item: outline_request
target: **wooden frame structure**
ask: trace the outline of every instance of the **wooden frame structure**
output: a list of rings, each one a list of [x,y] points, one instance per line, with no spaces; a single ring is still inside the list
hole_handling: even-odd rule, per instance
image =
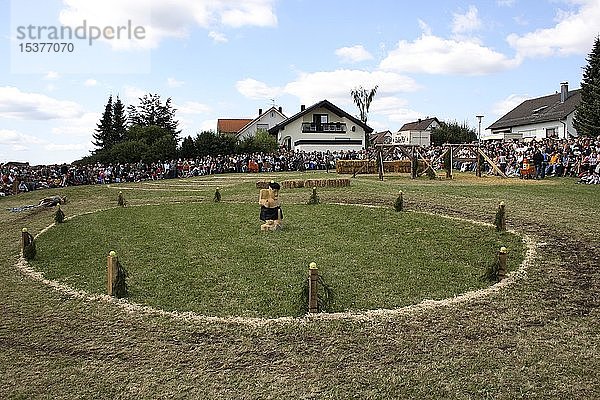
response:
[[[423,147],[416,145],[379,144],[375,146],[377,150],[378,169],[379,179],[383,181],[384,172],[383,161],[393,152],[397,149],[406,157],[410,160],[411,166],[411,178],[414,179],[418,177],[418,162],[421,161],[425,164],[426,168],[421,174],[430,169],[438,176],[438,172],[434,166],[439,164],[450,151],[450,169],[446,171],[446,177],[451,179],[453,174],[453,164],[455,160],[477,162],[476,176],[481,177],[481,169],[482,159],[490,165],[494,171],[498,173],[501,177],[506,178],[505,174],[484,150],[477,144],[444,144],[445,149],[439,156],[432,160],[430,160],[423,155]],[[470,154],[466,157],[463,156],[459,157],[459,152],[466,149]]]

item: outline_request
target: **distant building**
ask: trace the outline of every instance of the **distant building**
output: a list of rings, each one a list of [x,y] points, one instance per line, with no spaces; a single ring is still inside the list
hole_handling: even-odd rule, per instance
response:
[[[393,142],[393,138],[392,140],[393,135],[391,131],[387,130],[386,131],[378,132],[374,133],[370,135],[370,143],[374,145],[379,144],[392,144]]]
[[[560,92],[542,97],[526,100],[488,127],[491,132],[491,137],[501,139],[530,139],[557,138],[561,139],[578,136],[577,132],[573,126],[573,119],[576,108],[581,101],[581,94],[580,89],[569,91],[567,82],[562,82],[560,86]]]
[[[285,120],[286,116],[282,112],[282,107],[277,108],[274,106],[263,112],[262,108],[258,110],[258,117],[248,123],[238,130],[237,135],[237,140],[242,140],[246,138],[255,136],[257,132],[261,131],[268,132],[271,128]]]
[[[252,121],[252,119],[217,119],[217,133],[219,134],[237,136],[240,129],[241,129]]]
[[[303,104],[299,112],[283,121],[270,129],[269,133],[275,136],[280,144],[291,150],[320,151],[360,150],[364,148],[365,134],[373,133],[373,129],[348,113],[327,100],[323,100],[307,108]]]
[[[431,141],[430,138],[431,134],[431,130],[440,126],[440,122],[437,118],[433,117],[434,118],[418,119],[417,121],[404,124],[397,133],[394,134],[392,138],[393,144],[404,145],[417,145],[426,147],[430,145]]]

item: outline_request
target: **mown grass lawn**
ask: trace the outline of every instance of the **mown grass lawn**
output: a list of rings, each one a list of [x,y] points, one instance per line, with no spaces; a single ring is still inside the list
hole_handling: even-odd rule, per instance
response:
[[[117,191],[123,190],[129,207],[75,218],[39,237],[39,257],[67,268],[66,273],[45,262],[35,265],[53,267],[47,274],[90,291],[104,292],[103,274],[108,250],[115,249],[131,273],[132,297],[141,293],[140,278],[134,273],[135,261],[169,234],[143,237],[135,249],[127,235],[103,228],[112,212],[114,221],[120,213],[148,212],[166,227],[176,229],[184,219],[174,207],[204,207],[209,210],[239,205],[241,213],[248,212],[247,226],[256,241],[258,231],[257,180],[330,178],[336,174],[306,172],[250,175],[237,174],[133,184],[101,185],[46,190],[0,198],[1,226],[0,273],[0,399],[154,399],[310,399],[579,399],[600,399],[600,347],[596,345],[600,328],[600,247],[600,186],[575,184],[576,179],[558,178],[526,181],[456,173],[454,180],[411,179],[407,176],[387,175],[382,183],[374,176],[356,176],[348,188],[318,189],[322,204],[310,210],[305,205],[311,189],[281,190],[288,230],[267,237],[272,241],[294,236],[297,223],[312,220],[300,211],[334,208],[337,217],[318,222],[322,233],[333,226],[351,225],[348,214],[354,211],[369,216],[366,227],[380,219],[386,221],[416,217],[410,213],[399,215],[390,210],[399,190],[404,190],[406,210],[425,211],[491,223],[500,200],[507,204],[508,227],[528,236],[537,244],[535,255],[518,279],[483,296],[397,313],[375,313],[356,318],[324,318],[265,321],[190,319],[126,310],[109,302],[84,299],[55,290],[17,268],[21,229],[26,226],[34,235],[53,221],[53,210],[12,213],[9,208],[38,202],[41,197],[57,194],[69,196],[69,202],[63,208],[68,217],[116,206]],[[335,275],[337,254],[320,251],[319,268],[339,293],[364,302],[363,298],[339,288]],[[451,248],[470,247],[468,229],[490,234],[491,228],[461,224]],[[61,254],[72,248],[71,263],[51,260],[48,253],[55,245]],[[77,236],[69,233],[82,232],[98,250],[74,245]],[[185,236],[189,251],[199,255],[202,244],[198,238]],[[333,202],[383,206],[378,215],[360,206],[333,206]],[[440,249],[439,261],[451,258],[438,238],[425,247]],[[146,221],[141,217],[121,224],[131,232]],[[216,186],[221,188],[223,203],[211,203]],[[308,259],[298,261],[300,278],[305,277]],[[156,251],[147,264],[165,265]],[[177,295],[191,290],[178,282]],[[222,224],[224,213],[210,216]],[[230,236],[240,238],[240,224]],[[103,271],[96,279],[88,270]],[[164,206],[134,207],[150,203]],[[378,283],[377,292],[383,293],[383,285]],[[296,232],[309,231],[307,224]],[[274,315],[285,313],[279,306]],[[382,276],[375,269],[370,276]],[[182,253],[178,247],[167,251]]]
[[[208,315],[225,316],[229,315],[270,317],[303,315],[301,296],[309,262],[316,262],[325,281],[334,289],[336,296],[332,311],[361,310],[398,307],[417,303],[424,299],[441,299],[489,285],[479,279],[487,263],[492,261],[500,245],[510,248],[509,269],[515,269],[523,259],[523,246],[520,238],[512,234],[495,232],[493,228],[414,212],[396,212],[390,207],[375,208],[352,205],[321,204],[316,206],[293,204],[284,207],[285,230],[269,233],[259,232],[258,207],[255,203],[196,203],[116,208],[76,217],[52,228],[37,239],[38,255],[32,265],[51,278],[93,293],[105,293],[106,255],[113,249],[129,273],[130,300],[168,310],[192,311]]]

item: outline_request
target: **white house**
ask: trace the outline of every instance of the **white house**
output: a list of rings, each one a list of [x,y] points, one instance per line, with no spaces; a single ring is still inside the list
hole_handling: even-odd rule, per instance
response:
[[[433,117],[434,118],[420,119],[416,121],[404,124],[399,131],[393,134],[392,139],[393,144],[406,145],[418,145],[426,147],[430,145],[430,140],[431,130],[440,126],[440,122],[437,118]]]
[[[360,150],[364,148],[365,134],[370,134],[373,129],[327,100],[323,100],[307,108],[302,104],[300,112],[282,122],[270,129],[269,133],[275,136],[280,144],[291,150],[322,151]]]
[[[258,111],[258,117],[248,123],[237,132],[237,139],[242,140],[248,137],[255,136],[257,132],[262,131],[268,132],[271,128],[284,121],[287,117],[282,112],[282,107],[277,108],[274,106],[264,112],[261,108]]]
[[[577,132],[573,126],[573,119],[576,108],[581,101],[581,93],[580,89],[569,91],[567,82],[561,82],[560,92],[550,95],[524,101],[518,106],[506,114],[488,127],[492,135],[506,139],[519,139],[568,138],[577,136]]]

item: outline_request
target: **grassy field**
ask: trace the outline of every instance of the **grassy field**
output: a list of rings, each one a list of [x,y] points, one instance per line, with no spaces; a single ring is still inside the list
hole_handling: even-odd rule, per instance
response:
[[[22,213],[8,213],[7,208],[36,203],[43,196],[56,193],[67,195],[70,201],[63,209],[68,216],[116,206],[117,191],[122,189],[130,206],[153,204],[168,211],[198,203],[210,209],[215,187],[220,186],[225,206],[256,202],[256,179],[272,179],[272,175],[226,175],[200,179],[60,189],[0,199],[1,236],[3,245],[0,249],[2,299],[0,325],[0,398],[95,399],[118,398],[201,398],[270,399],[351,398],[382,399],[396,398],[505,399],[525,398],[600,399],[600,349],[595,345],[600,338],[599,304],[600,198],[599,187],[576,185],[573,180],[520,181],[459,175],[452,181],[411,180],[404,176],[387,176],[383,183],[372,177],[358,176],[349,188],[319,190],[323,209],[334,203],[364,204],[391,207],[399,189],[405,192],[405,208],[492,223],[498,201],[507,203],[508,227],[533,237],[539,243],[533,264],[512,284],[468,300],[406,310],[399,313],[366,315],[362,318],[306,319],[259,324],[178,319],[159,314],[130,312],[111,303],[70,296],[30,278],[17,269],[20,229],[26,227],[35,234],[52,222],[52,212],[44,210]],[[284,210],[301,210],[310,193],[299,190],[281,191]],[[63,228],[75,230],[78,219],[94,218],[112,210],[72,219]],[[305,174],[276,175],[277,180],[302,176],[313,179],[327,174]],[[40,237],[40,242],[61,231],[55,227]],[[55,239],[68,248],[68,239]]]
[[[391,207],[381,208],[319,204],[315,206],[293,204],[285,207],[285,229],[271,234],[258,232],[257,204],[205,203],[116,208],[75,218],[54,227],[37,240],[38,256],[31,266],[45,273],[46,277],[92,293],[104,293],[106,289],[106,254],[115,249],[129,273],[130,300],[167,310],[192,311],[208,315],[270,317],[304,315],[307,309],[301,307],[302,288],[306,280],[308,263],[315,261],[327,283],[334,288],[337,298],[330,311],[362,310],[380,308],[394,308],[417,303],[425,299],[442,299],[489,285],[479,279],[501,246],[510,247],[509,270],[515,270],[523,258],[523,244],[518,236],[506,233],[497,233],[493,228],[430,215],[411,212],[396,213]]]

